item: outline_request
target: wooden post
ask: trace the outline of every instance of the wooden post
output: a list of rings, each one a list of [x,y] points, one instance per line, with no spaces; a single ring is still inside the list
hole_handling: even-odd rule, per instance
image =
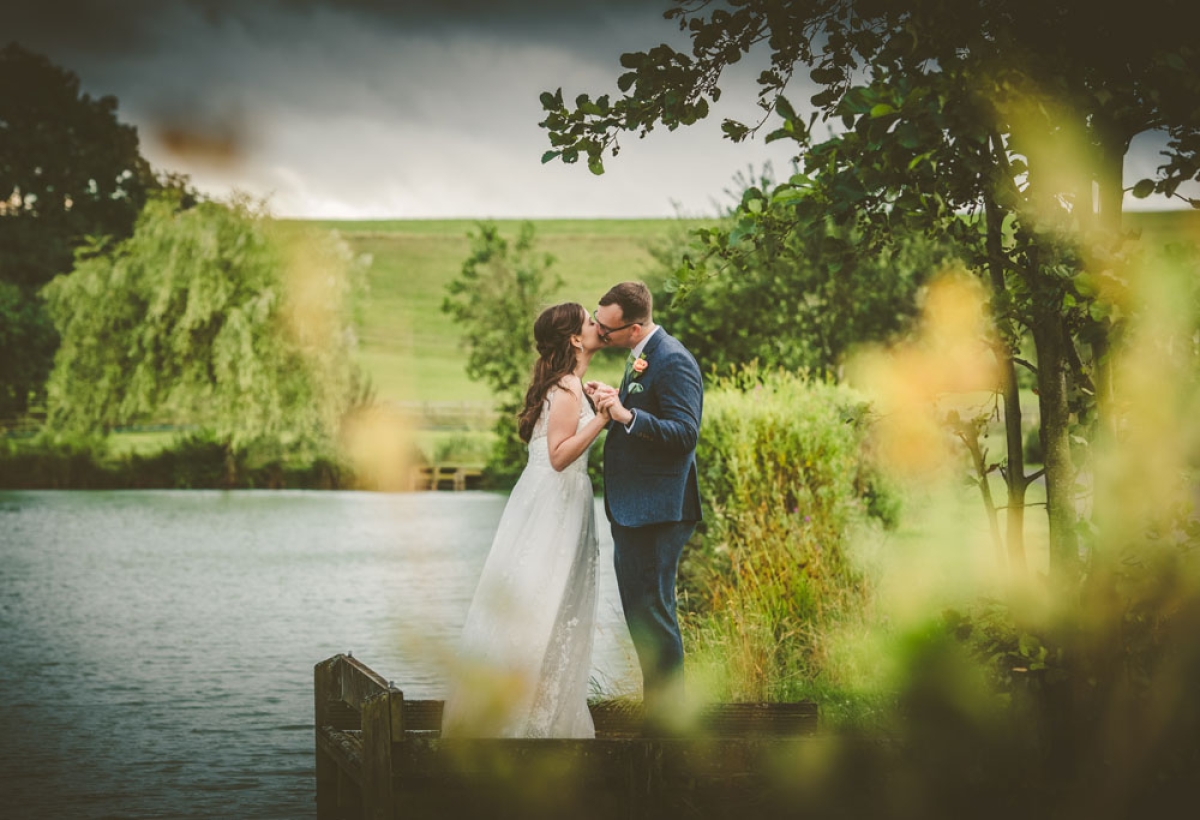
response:
[[[392,752],[393,741],[403,741],[403,693],[393,688],[369,698],[362,705],[363,778],[364,820],[393,820],[395,809]]]
[[[650,740],[641,740],[632,747],[633,753],[629,755],[630,767],[630,816],[648,820],[662,816],[660,807],[663,791],[663,748],[661,743]]]
[[[315,758],[316,772],[316,808],[318,820],[336,820],[338,815],[339,770],[336,761],[322,749],[321,744],[317,741]],[[322,726],[329,724],[329,705],[333,698],[334,681],[332,671],[338,657],[316,664],[314,671],[314,691],[315,695],[314,724],[316,732],[320,732]]]

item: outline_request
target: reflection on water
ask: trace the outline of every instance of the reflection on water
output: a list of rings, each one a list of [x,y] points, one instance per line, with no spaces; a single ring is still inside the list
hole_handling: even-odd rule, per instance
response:
[[[414,698],[442,696],[442,682],[432,654],[456,638],[506,497],[489,493],[382,494],[303,492],[0,492],[0,804],[6,817],[220,817],[293,818],[313,816],[312,666],[329,655],[350,650]],[[635,675],[611,570],[611,539],[601,510],[601,601],[594,674],[611,688],[627,688]]]

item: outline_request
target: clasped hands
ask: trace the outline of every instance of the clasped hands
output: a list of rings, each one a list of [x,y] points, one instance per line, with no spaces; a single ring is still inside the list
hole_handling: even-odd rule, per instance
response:
[[[584,387],[585,392],[592,401],[598,412],[608,415],[612,420],[624,425],[630,424],[634,418],[632,412],[621,404],[618,390],[606,384],[596,381],[588,381]]]

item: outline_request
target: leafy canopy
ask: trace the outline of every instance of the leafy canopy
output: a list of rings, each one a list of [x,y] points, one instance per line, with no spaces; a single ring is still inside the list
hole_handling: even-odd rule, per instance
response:
[[[136,129],[117,120],[117,100],[111,96],[97,98],[81,93],[79,77],[13,42],[0,50],[0,279],[33,289],[71,268],[74,249],[90,237],[108,236],[119,240],[128,237],[149,191],[157,186],[147,161],[140,155]]]
[[[1132,185],[1132,194],[1181,196],[1182,183],[1200,180],[1200,58],[1181,0],[1148,0],[1132,15],[1123,7],[1070,0],[1049,5],[1028,0],[730,0],[726,3],[677,0],[666,13],[691,39],[690,54],[664,45],[622,56],[618,100],[581,95],[568,107],[560,91],[541,95],[551,146],[542,161],[588,159],[589,169],[601,174],[605,152],[617,153],[619,134],[689,124],[708,115],[725,69],[758,47],[766,49],[770,66],[758,76],[760,123],[724,122],[726,137],[743,141],[777,114],[781,123],[766,139],[793,139],[803,160],[803,171],[771,191],[745,198],[732,231],[701,234],[703,254],[680,267],[683,285],[705,275],[711,259],[738,271],[737,257],[753,254],[794,233],[819,242],[829,222],[849,228],[856,241],[821,249],[837,265],[874,253],[917,231],[953,243],[969,265],[989,280],[1000,338],[994,346],[1005,366],[1009,507],[1019,513],[1028,481],[1020,462],[1019,406],[1012,367],[1025,334],[1034,342],[1054,568],[1072,574],[1077,559],[1071,440],[1081,419],[1094,419],[1094,396],[1105,391],[1107,352],[1120,329],[1121,270],[1129,263],[1119,243],[1124,159],[1134,136],[1150,129],[1165,132],[1169,141],[1156,177]],[[806,121],[783,94],[799,70],[819,89],[810,99],[815,112]],[[841,131],[819,142],[811,128],[819,116],[840,123]]]
[[[44,290],[62,340],[49,385],[49,424],[55,430],[83,432],[102,431],[138,420],[153,419],[205,426],[236,450],[258,439],[272,439],[284,445],[321,444],[334,434],[355,390],[356,373],[351,356],[355,341],[348,317],[348,299],[358,265],[342,242],[330,236],[274,225],[257,207],[241,199],[226,205],[209,201],[181,212],[173,198],[163,197],[149,201],[132,236],[108,253],[83,253],[73,273],[58,277]]]

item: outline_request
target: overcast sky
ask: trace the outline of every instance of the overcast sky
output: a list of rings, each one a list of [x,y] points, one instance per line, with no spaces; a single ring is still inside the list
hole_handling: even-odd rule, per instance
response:
[[[674,23],[661,19],[667,0],[94,0],[0,0],[0,42],[14,40],[78,74],[85,92],[119,98],[119,118],[138,127],[144,153],[156,167],[189,173],[199,188],[221,196],[234,188],[269,197],[273,212],[281,216],[345,218],[510,217],[628,217],[714,214],[738,172],[772,163],[779,177],[791,166],[786,143],[734,145],[720,136],[722,118],[755,119],[753,78],[762,66],[746,65],[721,85],[726,93],[707,121],[672,133],[659,129],[643,140],[624,134],[620,157],[606,162],[607,174],[595,178],[584,165],[540,164],[540,156],[548,147],[538,95],[561,86],[565,95],[615,93],[619,54],[664,42],[683,43]],[[1154,138],[1143,138],[1126,166],[1126,185],[1151,174],[1158,161]],[[1165,207],[1167,202],[1133,202],[1133,207]],[[788,95],[798,103],[809,95],[799,90]]]

